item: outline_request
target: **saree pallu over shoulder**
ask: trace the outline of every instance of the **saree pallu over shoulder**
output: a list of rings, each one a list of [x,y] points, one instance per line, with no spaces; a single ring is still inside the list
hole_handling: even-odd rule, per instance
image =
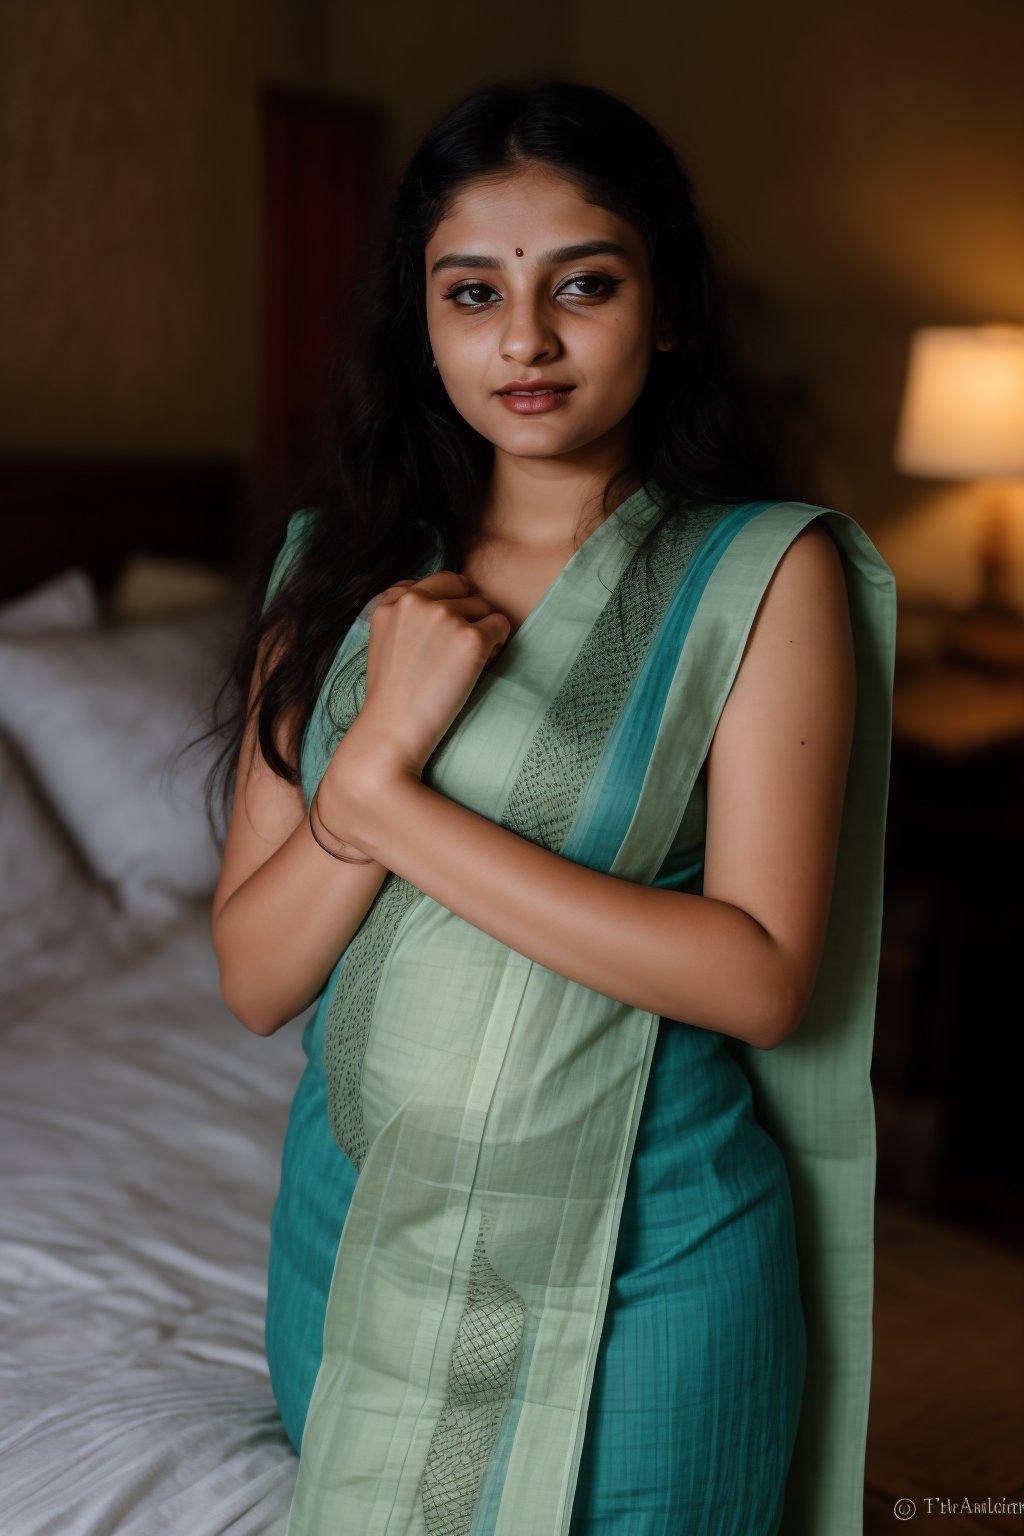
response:
[[[658,1017],[581,986],[513,951],[391,873],[330,979],[323,1003],[328,1116],[334,1139],[358,1172],[335,1260],[324,1325],[323,1354],[309,1406],[286,1536],[567,1536],[623,1201],[659,1023]],[[653,883],[694,789],[763,594],[782,555],[807,522],[821,518],[838,546],[846,575],[857,663],[857,709],[828,932],[814,995],[798,1031],[772,1052],[727,1042],[751,1082],[759,1117],[783,1152],[793,1192],[808,1347],[806,1388],[780,1528],[785,1536],[860,1536],[871,1351],[875,1137],[869,1074],[880,936],[895,626],[894,577],[858,523],[835,510],[790,502],[703,507],[661,530],[646,568],[626,533],[659,511],[647,487],[627,500],[585,541],[473,691],[422,775],[438,791],[567,858],[632,882]],[[346,638],[303,741],[302,780],[308,803],[337,741],[363,701],[368,624],[362,614]]]

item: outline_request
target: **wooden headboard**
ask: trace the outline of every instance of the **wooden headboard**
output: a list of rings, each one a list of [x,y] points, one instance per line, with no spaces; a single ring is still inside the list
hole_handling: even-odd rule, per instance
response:
[[[0,601],[11,599],[72,565],[85,569],[102,595],[110,590],[124,561],[138,553],[198,560],[237,574],[247,556],[248,530],[243,527],[244,494],[240,471],[230,460],[170,460],[36,459],[0,457]]]

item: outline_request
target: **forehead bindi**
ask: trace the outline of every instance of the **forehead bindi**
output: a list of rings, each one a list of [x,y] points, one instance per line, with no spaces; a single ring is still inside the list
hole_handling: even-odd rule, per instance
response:
[[[535,263],[542,268],[554,267],[569,262],[608,255],[629,261],[630,253],[626,246],[617,241],[607,240],[591,240],[574,242],[536,252]],[[471,268],[496,269],[504,268],[505,262],[499,255],[483,250],[449,251],[431,260],[430,271],[432,276],[449,269]],[[515,247],[516,258],[525,255],[522,247]]]
[[[431,238],[424,253],[428,276],[456,267],[501,270],[511,261],[528,257],[532,264],[544,268],[591,257],[610,256],[632,264],[644,262],[644,243],[641,234],[618,215],[584,199],[577,187],[562,177],[528,171],[504,179],[473,182],[457,196]]]

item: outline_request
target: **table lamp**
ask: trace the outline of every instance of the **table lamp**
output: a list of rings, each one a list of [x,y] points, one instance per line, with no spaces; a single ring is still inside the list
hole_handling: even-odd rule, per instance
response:
[[[990,324],[977,326],[942,326],[921,328],[912,334],[895,454],[896,465],[906,473],[944,479],[976,480],[1024,477],[1024,325]],[[997,653],[1001,640],[1013,665],[1024,661],[1024,618],[1010,593],[1010,497],[991,486],[987,493],[977,551],[981,578],[979,594],[959,633],[962,640],[969,628],[986,635],[985,648]]]

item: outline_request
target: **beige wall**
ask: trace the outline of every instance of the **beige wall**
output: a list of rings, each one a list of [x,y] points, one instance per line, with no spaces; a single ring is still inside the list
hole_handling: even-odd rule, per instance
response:
[[[257,442],[260,249],[256,87],[260,79],[328,86],[325,10],[312,0],[65,0],[2,0],[0,15],[0,451],[231,455],[252,473]]]
[[[1024,115],[1019,106],[1024,10],[1015,0],[936,0],[927,7],[896,7],[877,0],[838,0],[829,8],[792,1],[717,0],[713,6],[672,8],[647,0],[561,4],[526,20],[460,0],[441,9],[406,0],[373,6],[315,0],[7,0],[0,4],[0,325],[0,450],[227,452],[255,472],[258,392],[259,258],[256,86],[262,78],[382,103],[389,111],[388,171],[396,171],[421,132],[462,93],[493,80],[573,76],[619,92],[650,116],[684,154],[725,272],[742,352],[777,385],[799,384],[821,434],[827,498],[861,519],[900,563],[922,538],[950,551],[906,576],[967,600],[965,495],[899,477],[889,459],[909,333],[914,324],[1024,318]],[[1024,602],[1024,507],[1019,565]]]
[[[376,5],[337,0],[332,9],[332,64],[336,89],[356,99],[383,102],[391,120],[384,154],[388,176],[396,176],[422,134],[462,96],[487,85],[560,78],[573,72],[578,20],[574,3],[543,5],[529,22],[519,20],[514,9],[499,13],[482,7],[478,0],[449,0],[443,5],[420,4],[415,0],[384,0]]]

